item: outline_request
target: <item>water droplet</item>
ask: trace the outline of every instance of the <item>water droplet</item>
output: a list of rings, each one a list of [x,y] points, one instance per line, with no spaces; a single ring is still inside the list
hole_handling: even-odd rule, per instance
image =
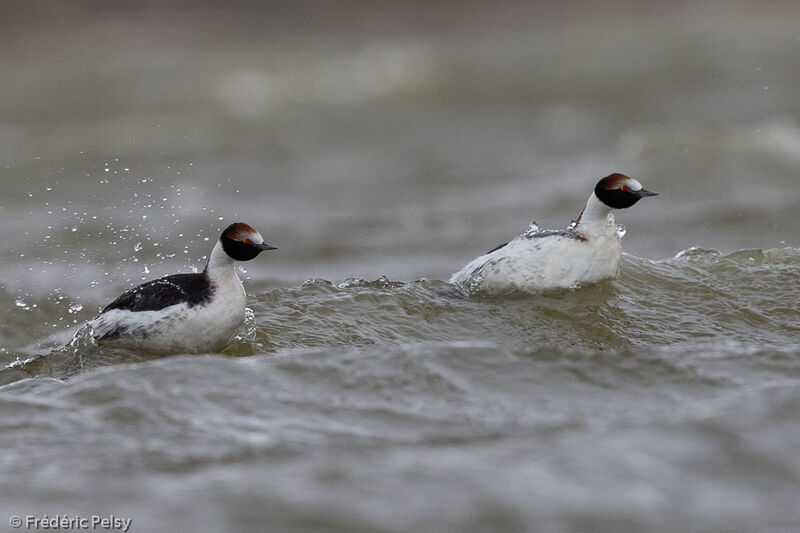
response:
[[[68,309],[68,313],[73,314],[79,312],[84,308],[81,304],[72,304]]]
[[[218,216],[218,220],[222,221],[224,218],[223,216]]]
[[[78,231],[77,230],[77,228],[78,227],[75,226],[71,227],[71,231],[74,232]]]
[[[138,252],[142,250],[143,247],[141,242],[137,242],[134,247],[134,252]]]

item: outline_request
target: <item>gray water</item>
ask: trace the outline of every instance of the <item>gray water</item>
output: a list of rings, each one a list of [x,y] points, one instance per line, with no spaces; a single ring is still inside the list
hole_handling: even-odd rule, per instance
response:
[[[0,160],[2,164],[0,295],[0,525],[13,515],[131,517],[133,531],[599,531],[791,532],[800,530],[800,316],[797,305],[800,294],[800,98],[800,8],[788,3],[569,4],[415,3],[392,7],[350,2],[262,8],[250,3],[143,3],[135,8],[75,1],[36,7],[21,2],[0,16]],[[220,354],[162,356],[83,345],[64,347],[81,324],[119,293],[142,280],[201,267],[221,228],[244,219],[279,248],[241,268],[252,314],[240,336]],[[577,215],[596,180],[613,171],[625,172],[660,194],[616,215],[627,228],[619,278],[588,287],[536,296],[465,297],[442,281],[472,258],[524,231],[533,218],[544,228],[562,227]]]

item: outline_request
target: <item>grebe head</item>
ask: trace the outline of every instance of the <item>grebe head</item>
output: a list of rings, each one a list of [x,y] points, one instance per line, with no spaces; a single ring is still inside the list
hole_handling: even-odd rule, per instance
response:
[[[225,252],[229,257],[237,261],[247,261],[253,259],[261,252],[267,250],[275,250],[277,248],[265,243],[263,237],[254,229],[246,223],[238,222],[232,224],[225,229],[221,235],[220,241]]]
[[[615,209],[621,209],[631,207],[643,197],[652,196],[656,196],[656,193],[643,189],[641,184],[635,179],[619,173],[614,173],[598,181],[594,192],[598,199],[608,206]]]

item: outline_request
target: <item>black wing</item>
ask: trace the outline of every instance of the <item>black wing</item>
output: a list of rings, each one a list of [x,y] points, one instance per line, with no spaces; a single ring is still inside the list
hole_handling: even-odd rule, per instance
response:
[[[579,232],[569,229],[563,230],[547,230],[528,233],[524,234],[525,239],[534,239],[553,236],[559,236],[580,241],[585,241],[587,240],[586,236]],[[511,241],[509,241],[487,252],[488,255],[506,246]]]
[[[205,273],[188,273],[171,275],[148,282],[126,291],[101,311],[103,313],[115,309],[121,309],[134,312],[158,310],[180,303],[186,303],[191,307],[209,301],[214,289]]]
[[[486,254],[490,254],[496,251],[505,247],[510,241],[500,245],[487,252]]]

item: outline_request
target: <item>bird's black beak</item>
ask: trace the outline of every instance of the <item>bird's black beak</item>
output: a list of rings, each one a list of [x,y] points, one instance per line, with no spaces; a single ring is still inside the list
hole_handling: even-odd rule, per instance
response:
[[[635,194],[641,198],[651,196],[656,196],[659,194],[654,192],[653,192],[643,189],[636,191],[635,190]]]
[[[276,250],[277,248],[266,243],[263,243],[259,244],[254,244],[252,245],[261,251],[272,250]]]

